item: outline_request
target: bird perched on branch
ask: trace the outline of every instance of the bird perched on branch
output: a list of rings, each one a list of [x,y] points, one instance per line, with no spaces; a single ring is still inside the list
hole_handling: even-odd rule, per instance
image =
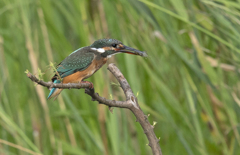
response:
[[[114,39],[102,39],[95,41],[92,45],[85,47],[83,47],[73,52],[60,63],[57,66],[56,74],[52,77],[52,82],[57,83],[89,83],[91,84],[91,88],[93,88],[93,84],[92,83],[87,81],[82,80],[86,79],[92,75],[104,65],[111,56],[116,54],[119,53],[125,53],[147,57],[146,53],[130,47],[123,45],[122,42]],[[52,88],[49,94],[48,99],[50,99],[54,97],[57,98],[57,96],[61,93],[62,89],[56,88]]]

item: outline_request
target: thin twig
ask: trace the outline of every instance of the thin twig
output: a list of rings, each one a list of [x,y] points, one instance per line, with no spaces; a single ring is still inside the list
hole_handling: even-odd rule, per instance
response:
[[[97,92],[96,94],[93,87],[93,89],[89,88],[91,84],[87,83],[77,83],[59,84],[55,84],[51,82],[45,82],[41,80],[40,80],[30,73],[28,71],[27,75],[32,81],[45,87],[50,88],[57,88],[68,89],[75,88],[79,89],[81,88],[85,88],[85,93],[91,96],[93,101],[97,101],[101,104],[104,104],[110,107],[114,107],[125,108],[130,109],[133,113],[143,129],[149,141],[149,144],[147,144],[151,147],[153,155],[162,155],[161,149],[159,144],[159,140],[156,136],[153,130],[155,125],[151,125],[148,120],[146,115],[144,114],[139,105],[136,97],[133,93],[133,92],[130,86],[125,78],[119,69],[113,64],[109,64],[108,69],[115,77],[118,81],[120,83],[121,87],[123,90],[126,97],[126,101],[120,101],[110,100],[100,96]]]

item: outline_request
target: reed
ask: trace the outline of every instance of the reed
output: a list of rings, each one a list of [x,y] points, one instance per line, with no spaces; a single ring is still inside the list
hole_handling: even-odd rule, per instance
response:
[[[240,54],[240,28],[239,11],[240,1],[214,0],[168,0],[149,1],[145,0],[104,0],[100,1],[90,0],[55,1],[43,0],[39,1],[21,0],[2,0],[0,4],[0,143],[0,154],[27,154],[26,150],[36,154],[103,154],[107,155],[136,154],[150,154],[151,150],[147,145],[147,140],[140,126],[136,123],[133,115],[128,111],[115,108],[113,114],[109,112],[108,108],[95,102],[81,90],[64,90],[60,97],[56,101],[46,100],[49,90],[35,85],[26,77],[24,71],[27,69],[33,73],[38,74],[38,67],[44,74],[42,78],[46,81],[50,80],[54,70],[49,67],[50,61],[57,64],[77,48],[89,45],[95,40],[108,37],[120,40],[125,44],[143,51],[147,51],[149,56],[147,59],[130,55],[122,54],[117,55],[109,61],[115,63],[125,76],[138,98],[140,105],[145,113],[150,115],[150,122],[156,121],[155,132],[159,138],[163,154],[219,154],[234,155],[240,154],[240,118],[240,84],[239,80]],[[88,80],[94,83],[95,91],[106,98],[123,99],[124,95],[118,85],[112,83],[118,83],[108,71],[106,65]]]

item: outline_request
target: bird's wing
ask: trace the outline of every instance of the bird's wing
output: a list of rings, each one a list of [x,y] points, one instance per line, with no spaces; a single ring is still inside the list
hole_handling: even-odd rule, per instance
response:
[[[74,73],[78,71],[82,71],[86,69],[92,62],[93,58],[94,60],[94,55],[93,53],[77,51],[78,52],[74,52],[64,59],[57,67],[57,71],[61,78],[63,78]]]

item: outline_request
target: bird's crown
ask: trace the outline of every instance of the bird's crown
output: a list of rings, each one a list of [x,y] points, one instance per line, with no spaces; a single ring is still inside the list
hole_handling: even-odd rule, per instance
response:
[[[122,44],[122,42],[118,40],[114,39],[102,39],[95,41],[91,46],[91,47],[98,48],[109,47],[113,46],[113,47],[119,44]]]

